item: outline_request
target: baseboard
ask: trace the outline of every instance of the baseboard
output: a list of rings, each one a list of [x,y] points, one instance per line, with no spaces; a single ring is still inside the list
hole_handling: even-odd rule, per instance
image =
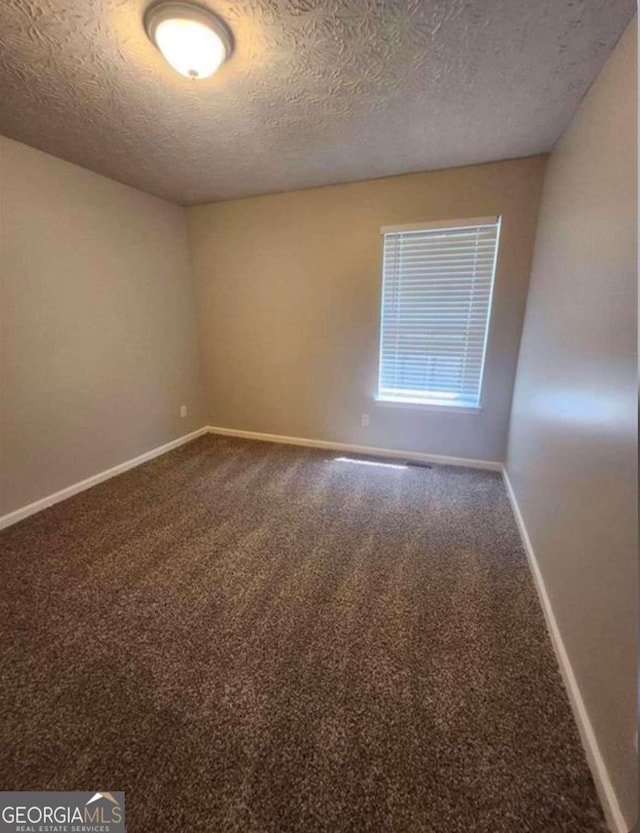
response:
[[[288,436],[225,428],[217,426],[209,426],[208,431],[213,434],[254,440],[347,452],[374,456],[400,458],[424,462],[431,462],[436,464],[469,467],[495,471],[502,471],[502,462],[444,456],[412,451],[357,445],[338,442]]]
[[[585,705],[562,638],[528,532],[506,469],[503,466],[503,478],[520,533],[543,611],[551,640],[564,682],[595,784],[607,821],[612,833],[628,833],[629,829],[623,815],[603,758]]]
[[[93,486],[168,452],[208,432],[208,428],[206,426],[199,429],[115,466],[83,480],[0,517],[0,530],[10,526],[30,516]]]
[[[256,440],[320,448],[385,457],[401,457],[412,460],[501,471],[503,465],[499,462],[440,456],[414,452],[379,448],[326,441],[284,436],[231,429],[213,426],[206,426],[92,476],[0,517],[0,530],[8,527],[30,516],[93,486],[163,454],[206,433],[210,433]]]

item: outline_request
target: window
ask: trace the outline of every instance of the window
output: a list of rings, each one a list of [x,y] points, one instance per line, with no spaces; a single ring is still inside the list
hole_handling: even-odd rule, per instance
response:
[[[479,407],[500,229],[500,217],[488,217],[421,225],[383,228],[383,273],[378,400],[473,408]]]

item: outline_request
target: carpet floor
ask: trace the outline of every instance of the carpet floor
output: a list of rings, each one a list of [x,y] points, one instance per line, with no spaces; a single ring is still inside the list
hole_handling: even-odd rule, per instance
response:
[[[451,467],[399,468],[338,460],[333,452],[206,436],[40,513],[2,532],[0,567],[0,790],[125,790],[129,833],[526,833],[592,833],[606,830],[501,478],[495,473]]]

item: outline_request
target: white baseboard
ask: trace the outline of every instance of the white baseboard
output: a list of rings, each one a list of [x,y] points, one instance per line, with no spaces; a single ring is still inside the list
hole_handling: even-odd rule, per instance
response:
[[[506,469],[503,466],[503,476],[507,491],[520,533],[543,611],[549,633],[588,761],[608,825],[613,833],[628,833],[629,829],[623,815],[603,758],[584,702],[564,644],[526,526]]]
[[[207,426],[199,429],[115,466],[67,487],[43,498],[0,517],[0,530],[10,526],[38,512],[91,487],[172,450],[208,432]]]
[[[375,456],[399,458],[445,465],[451,465],[476,468],[495,471],[502,471],[502,463],[497,461],[490,461],[437,455],[419,452],[357,445],[338,442],[288,436],[225,428],[216,426],[209,426],[208,431],[213,434],[254,440],[332,450]]]
[[[93,486],[163,454],[206,433],[210,433],[256,440],[320,448],[386,457],[400,457],[412,460],[470,467],[500,471],[503,465],[499,462],[450,457],[412,452],[293,437],[222,428],[213,426],[206,426],[74,484],[0,517],[0,530],[10,526],[34,514]]]

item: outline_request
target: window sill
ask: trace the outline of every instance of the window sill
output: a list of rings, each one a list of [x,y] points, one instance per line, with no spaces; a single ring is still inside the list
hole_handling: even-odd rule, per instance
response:
[[[388,398],[378,397],[374,397],[375,404],[385,407],[437,412],[441,414],[448,413],[466,414],[470,415],[474,414],[479,415],[482,410],[482,405],[476,406],[430,403],[409,400],[405,401]]]

